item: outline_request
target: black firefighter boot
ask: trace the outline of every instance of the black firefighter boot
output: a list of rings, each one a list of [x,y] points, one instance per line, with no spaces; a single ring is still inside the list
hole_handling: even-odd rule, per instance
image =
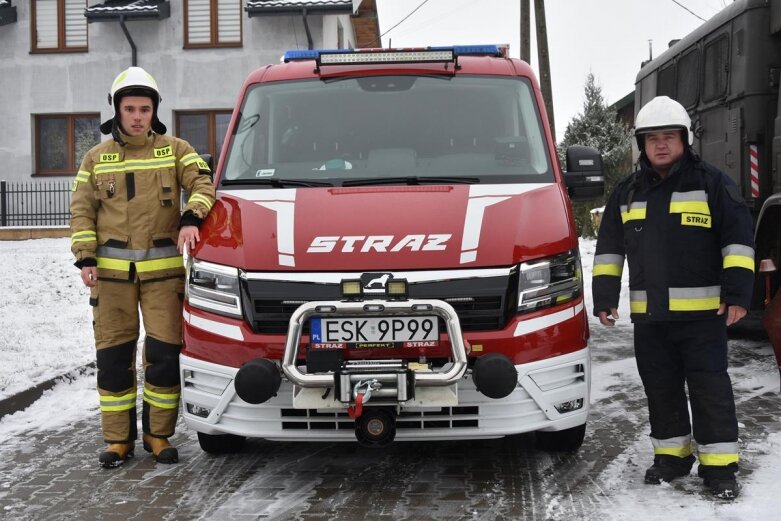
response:
[[[696,459],[692,454],[685,458],[669,455],[656,455],[654,458],[654,463],[646,472],[644,480],[646,484],[660,484],[662,481],[669,482],[676,478],[688,475]]]
[[[740,491],[740,487],[735,476],[738,469],[738,464],[734,463],[723,467],[717,466],[703,466],[701,463],[698,469],[698,475],[704,479],[704,485],[716,499],[732,500],[738,497]]]
[[[170,444],[166,438],[158,438],[145,433],[143,436],[143,446],[146,451],[152,453],[156,462],[166,464],[178,463],[178,450]]]
[[[100,465],[104,468],[114,468],[123,464],[125,460],[134,456],[134,444],[114,443],[108,445],[105,450],[99,454],[99,459]]]

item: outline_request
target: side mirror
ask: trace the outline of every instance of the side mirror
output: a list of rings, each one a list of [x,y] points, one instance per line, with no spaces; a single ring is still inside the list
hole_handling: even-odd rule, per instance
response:
[[[580,201],[598,198],[604,194],[605,181],[604,176],[602,157],[599,151],[592,147],[574,145],[569,147],[566,152],[566,170],[564,178],[571,200]]]

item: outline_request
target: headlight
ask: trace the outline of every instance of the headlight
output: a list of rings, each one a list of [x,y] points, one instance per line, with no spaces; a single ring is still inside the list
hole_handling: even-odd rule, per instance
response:
[[[519,293],[518,312],[527,312],[546,308],[565,303],[579,297],[582,293],[582,273],[579,256],[575,250],[549,258],[537,261],[522,263],[519,270]]]
[[[193,307],[233,317],[242,318],[242,314],[238,272],[237,268],[229,267],[197,260],[190,256],[187,267],[187,281],[185,289],[185,296]]]

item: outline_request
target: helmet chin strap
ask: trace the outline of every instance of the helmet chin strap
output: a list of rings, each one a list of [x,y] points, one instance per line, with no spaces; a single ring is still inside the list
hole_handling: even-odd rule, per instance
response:
[[[124,147],[127,143],[122,139],[120,130],[120,126],[115,116],[112,121],[111,134],[113,138],[119,145]]]

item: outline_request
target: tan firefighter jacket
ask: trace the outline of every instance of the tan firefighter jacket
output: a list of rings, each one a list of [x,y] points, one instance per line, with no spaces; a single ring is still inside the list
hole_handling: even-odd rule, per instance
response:
[[[215,200],[215,192],[208,166],[187,142],[178,138],[151,133],[146,136],[121,136],[127,145],[121,146],[114,140],[104,142],[94,147],[85,155],[72,187],[71,210],[71,248],[78,266],[98,265],[98,278],[128,280],[134,271],[142,281],[184,274],[183,257],[176,251],[181,213],[191,212],[197,222],[206,217]],[[180,208],[181,189],[190,195],[184,208]]]

